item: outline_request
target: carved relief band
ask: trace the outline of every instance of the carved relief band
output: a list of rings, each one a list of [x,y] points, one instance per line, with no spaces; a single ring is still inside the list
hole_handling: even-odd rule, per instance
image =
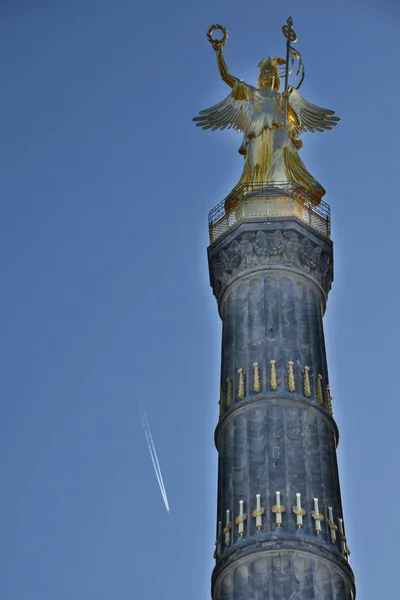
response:
[[[285,220],[281,219],[261,222],[257,219],[240,223],[233,231],[226,236],[221,238],[209,248],[210,281],[215,297],[219,300],[230,283],[237,277],[257,269],[283,267],[294,269],[312,278],[322,289],[326,296],[329,292],[333,279],[332,243],[328,239],[318,235],[293,219]]]

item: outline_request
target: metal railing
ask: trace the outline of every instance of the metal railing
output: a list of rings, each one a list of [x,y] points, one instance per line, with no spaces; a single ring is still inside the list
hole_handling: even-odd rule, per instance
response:
[[[312,194],[303,188],[293,183],[284,182],[280,183],[276,182],[264,184],[243,184],[239,187],[209,212],[209,223],[210,243],[214,242],[231,227],[238,222],[248,218],[259,217],[295,216],[326,237],[330,238],[330,206],[323,201],[317,206],[312,205]]]

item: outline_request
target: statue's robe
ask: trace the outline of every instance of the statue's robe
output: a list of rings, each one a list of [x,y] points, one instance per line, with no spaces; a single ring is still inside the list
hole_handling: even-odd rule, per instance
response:
[[[283,100],[281,94],[264,88],[258,89],[240,82],[239,94],[246,95],[246,100],[252,105],[252,110],[248,111],[249,116],[247,125],[243,134],[243,141],[239,151],[245,158],[245,164],[242,175],[235,189],[242,184],[260,184],[274,182],[293,182],[304,188],[310,193],[313,204],[319,204],[326,191],[320,184],[307,170],[298,153],[298,148],[301,144],[294,138],[294,126],[288,119],[287,128],[284,123]],[[295,120],[297,116],[289,105],[289,118]],[[239,92],[234,89],[232,93],[233,97]]]

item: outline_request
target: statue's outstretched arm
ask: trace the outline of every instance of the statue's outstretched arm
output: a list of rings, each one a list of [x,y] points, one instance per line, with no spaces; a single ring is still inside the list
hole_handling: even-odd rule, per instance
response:
[[[229,74],[228,70],[223,54],[222,50],[222,46],[215,49],[216,53],[218,67],[222,78],[232,89],[239,80],[235,77]]]

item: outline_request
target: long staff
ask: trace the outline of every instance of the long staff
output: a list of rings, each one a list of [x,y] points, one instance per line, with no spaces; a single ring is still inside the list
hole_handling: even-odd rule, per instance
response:
[[[286,127],[287,119],[288,88],[289,65],[290,49],[290,44],[296,41],[297,37],[295,32],[293,28],[293,21],[290,16],[287,20],[287,25],[282,26],[282,31],[286,39],[286,57],[285,80],[285,87],[284,92],[282,95],[284,99],[284,124]]]

